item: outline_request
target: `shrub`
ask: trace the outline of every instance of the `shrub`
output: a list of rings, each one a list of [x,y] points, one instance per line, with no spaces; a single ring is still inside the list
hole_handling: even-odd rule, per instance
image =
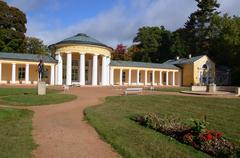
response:
[[[179,141],[192,146],[197,149],[216,157],[240,157],[240,152],[238,147],[223,137],[223,133],[219,132],[215,130],[209,130],[206,128],[207,122],[205,117],[204,121],[203,121],[191,119],[190,122],[184,124],[179,121],[178,119],[171,117],[162,118],[160,117],[155,113],[146,113],[145,115],[141,116],[142,115],[138,116],[132,118],[133,120],[146,127],[151,128],[166,135],[170,136],[178,140]]]

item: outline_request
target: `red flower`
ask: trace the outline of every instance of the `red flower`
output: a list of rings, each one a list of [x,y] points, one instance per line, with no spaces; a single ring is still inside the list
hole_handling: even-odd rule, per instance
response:
[[[223,133],[219,132],[217,133],[216,134],[217,137],[222,137]]]
[[[213,139],[213,137],[211,133],[208,133],[207,136],[207,140],[209,141]]]

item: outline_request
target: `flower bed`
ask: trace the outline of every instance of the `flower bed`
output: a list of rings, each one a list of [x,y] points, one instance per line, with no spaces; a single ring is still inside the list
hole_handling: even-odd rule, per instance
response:
[[[143,116],[136,116],[132,118],[133,120],[146,127],[153,129],[166,135],[170,136],[183,143],[190,145],[195,148],[195,149],[200,150],[210,155],[217,157],[240,157],[240,150],[238,146],[224,138],[222,133],[215,130],[208,130],[206,127],[206,121],[201,121],[193,120],[189,121],[192,122],[187,124],[182,123],[178,120],[173,118],[166,118],[164,119],[160,117],[154,113],[148,113]]]

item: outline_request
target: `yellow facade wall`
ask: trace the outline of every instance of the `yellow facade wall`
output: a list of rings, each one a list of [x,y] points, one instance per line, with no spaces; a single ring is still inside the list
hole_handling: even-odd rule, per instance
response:
[[[30,65],[29,70],[29,79],[33,84],[34,81],[38,81],[38,74],[37,65]]]
[[[184,65],[183,66],[182,74],[183,76],[182,75],[183,81],[183,86],[191,86],[193,83],[193,75],[194,67],[193,69],[194,64],[186,64]]]
[[[106,56],[111,57],[111,51],[113,51],[109,48],[100,46],[83,44],[82,45],[72,44],[64,44],[60,45],[57,45],[57,47],[55,51],[55,54],[60,53],[69,53],[67,52],[76,53],[93,54],[102,55]]]
[[[31,84],[36,83],[37,83],[38,79],[38,72],[37,68],[38,62],[24,61],[20,61],[4,60],[0,60],[0,61],[2,64],[2,83],[10,83],[10,82],[12,79],[12,63],[16,63],[16,75],[15,77],[16,83],[25,83],[25,76],[23,79],[19,79],[19,68],[23,67],[24,69],[26,66],[26,64],[29,64],[29,80]],[[45,79],[46,83],[50,83],[51,71],[51,66],[56,64],[52,63],[44,63],[45,67],[45,69],[48,69],[48,78]]]
[[[5,82],[10,83],[11,78],[12,76],[11,71],[12,73],[12,65],[10,64],[2,64],[2,81],[7,81]]]

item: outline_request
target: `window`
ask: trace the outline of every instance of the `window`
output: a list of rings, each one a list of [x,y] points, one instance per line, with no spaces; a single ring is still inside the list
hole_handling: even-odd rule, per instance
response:
[[[139,82],[141,82],[142,78],[142,74],[143,73],[139,72]]]
[[[166,73],[163,73],[163,83],[166,83]]]
[[[48,73],[49,69],[48,68],[44,68],[43,77],[44,79],[48,79]]]
[[[126,72],[123,72],[122,77],[122,81],[125,82],[126,80]]]
[[[78,76],[79,68],[78,64],[79,64],[78,60],[73,60],[72,63],[72,81],[78,81],[79,76],[78,78],[79,74]]]
[[[18,79],[20,80],[24,80],[25,78],[25,67],[19,67],[18,72]]]
[[[78,68],[77,70],[74,66],[72,69],[72,81],[78,81]]]
[[[153,75],[151,71],[150,76],[150,82],[152,82],[152,79]]]

